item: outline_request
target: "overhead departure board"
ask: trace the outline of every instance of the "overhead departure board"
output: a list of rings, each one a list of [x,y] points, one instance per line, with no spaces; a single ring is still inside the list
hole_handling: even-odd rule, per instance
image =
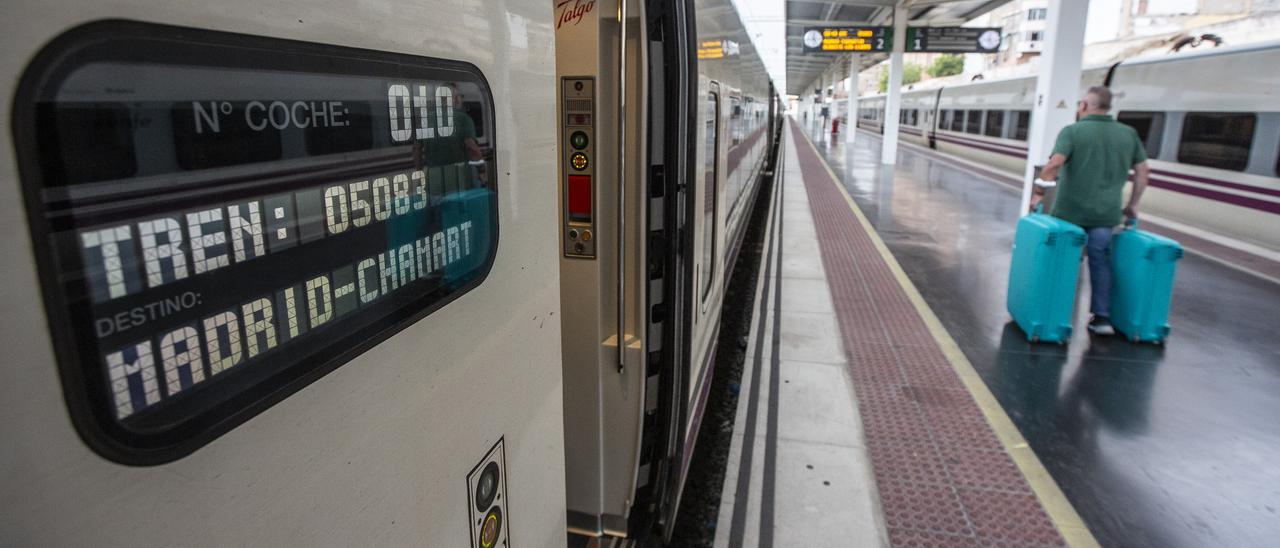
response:
[[[909,27],[907,33],[906,52],[962,53],[992,53],[999,50],[1002,40],[1002,28],[966,27]]]
[[[112,21],[75,29],[46,48],[23,78],[14,110],[21,173],[50,323],[67,401],[82,437],[107,458],[133,464],[158,463],[181,457],[479,284],[493,262],[498,226],[492,95],[477,68],[460,62],[153,25]]]
[[[892,46],[892,27],[876,27],[807,27],[803,35],[803,51],[807,53],[879,52],[885,52],[890,50]]]
[[[704,60],[720,59],[729,56],[736,56],[740,54],[740,47],[738,43],[730,40],[712,40],[699,42],[699,46],[697,50],[697,59]]]

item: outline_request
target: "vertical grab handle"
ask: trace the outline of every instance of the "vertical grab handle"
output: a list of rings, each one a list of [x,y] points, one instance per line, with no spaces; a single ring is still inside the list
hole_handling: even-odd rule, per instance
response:
[[[625,370],[626,280],[626,178],[626,150],[627,92],[626,84],[627,64],[627,0],[619,0],[619,55],[618,75],[619,94],[618,157],[617,262],[617,331],[616,335],[617,351],[617,369],[620,374]]]

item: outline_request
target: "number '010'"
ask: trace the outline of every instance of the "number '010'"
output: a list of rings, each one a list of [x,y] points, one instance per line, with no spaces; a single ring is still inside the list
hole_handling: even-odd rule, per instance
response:
[[[401,143],[416,139],[426,139],[452,136],[454,131],[454,121],[453,90],[447,85],[437,86],[434,91],[434,102],[428,101],[427,84],[414,85],[416,93],[410,94],[410,84],[394,84],[388,87],[388,96],[390,131],[393,142]],[[431,105],[434,104],[434,116],[429,116]]]

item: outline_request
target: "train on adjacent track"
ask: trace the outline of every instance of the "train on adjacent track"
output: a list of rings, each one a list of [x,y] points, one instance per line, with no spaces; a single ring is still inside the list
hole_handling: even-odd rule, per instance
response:
[[[1134,127],[1145,144],[1152,170],[1150,187],[1143,199],[1142,210],[1165,220],[1280,251],[1280,92],[1280,72],[1269,69],[1280,62],[1280,42],[1197,50],[1085,68],[1080,86],[1109,85],[1114,93],[1113,112],[1118,120]],[[903,91],[899,118],[901,139],[1022,176],[1028,151],[1027,140],[1035,82],[1034,76],[982,81]],[[858,126],[874,132],[882,132],[885,95],[858,98]]]
[[[562,0],[535,2],[423,2],[382,10],[318,0],[168,4],[123,0],[116,2],[21,2],[8,6],[0,65],[10,103],[0,159],[2,209],[0,344],[11,350],[0,377],[4,511],[0,513],[0,545],[104,545],[353,544],[504,547],[564,545],[567,535],[670,538],[710,381],[725,290],[748,220],[776,156],[782,104],[731,0]]]

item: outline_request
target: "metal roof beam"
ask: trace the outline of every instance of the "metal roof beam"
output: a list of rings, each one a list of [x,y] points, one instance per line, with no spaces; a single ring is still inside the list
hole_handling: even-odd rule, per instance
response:
[[[788,0],[789,3],[831,4],[841,6],[872,7],[891,7],[897,4],[897,0]]]
[[[787,26],[797,26],[801,27],[814,26],[832,27],[845,26],[864,26],[872,24],[869,20],[856,21],[837,21],[810,19],[789,19],[785,22]]]

